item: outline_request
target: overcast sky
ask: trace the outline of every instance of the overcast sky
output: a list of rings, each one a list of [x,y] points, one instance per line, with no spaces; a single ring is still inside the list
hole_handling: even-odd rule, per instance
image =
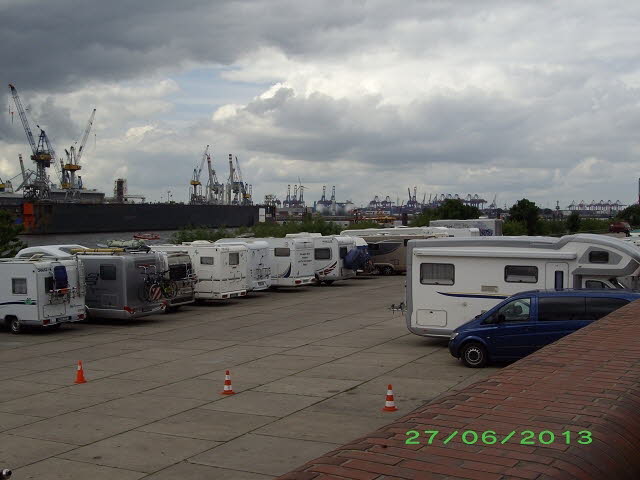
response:
[[[112,192],[114,178],[126,176],[130,191],[158,201],[170,189],[175,200],[187,200],[189,181],[206,145],[210,143],[218,176],[228,176],[227,155],[238,155],[245,181],[253,184],[254,198],[261,201],[268,192],[284,198],[287,184],[303,181],[307,204],[320,197],[322,185],[336,185],[338,200],[352,199],[357,205],[368,202],[374,195],[407,198],[407,188],[417,186],[419,199],[437,193],[478,194],[503,206],[525,196],[544,206],[566,205],[572,200],[620,200],[626,204],[637,201],[640,118],[640,3],[585,0],[542,1],[538,0],[307,1],[115,0],[0,0],[0,72],[6,88],[0,120],[0,176],[4,179],[18,174],[17,154],[29,155],[25,136],[9,95],[8,82],[15,84],[33,122],[44,127],[59,154],[80,138],[92,108],[97,108],[94,130],[82,159],[84,185]]]

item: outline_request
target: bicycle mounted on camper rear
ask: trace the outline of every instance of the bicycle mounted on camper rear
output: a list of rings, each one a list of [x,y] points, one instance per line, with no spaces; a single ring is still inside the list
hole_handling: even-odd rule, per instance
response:
[[[142,270],[141,274],[145,276],[143,284],[141,288],[141,296],[144,300],[149,302],[158,301],[164,298],[169,300],[175,298],[178,291],[178,287],[177,283],[166,276],[170,271],[166,271],[158,272],[156,265],[141,265],[138,267]]]

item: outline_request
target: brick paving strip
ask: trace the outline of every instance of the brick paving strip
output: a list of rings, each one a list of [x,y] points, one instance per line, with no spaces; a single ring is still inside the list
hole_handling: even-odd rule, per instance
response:
[[[478,480],[527,479],[596,479],[619,480],[640,478],[640,300],[503,369],[489,377],[449,395],[442,396],[379,430],[336,449],[279,478],[283,480],[380,479],[474,479]],[[493,429],[500,440],[515,430],[514,440],[490,445],[479,442],[472,445],[462,443],[459,436],[444,446],[442,439],[457,430],[461,433],[467,430],[482,432]],[[419,445],[405,445],[408,430],[439,430],[441,436],[429,446],[423,433]],[[542,446],[536,436],[542,429],[554,432],[556,441]],[[535,445],[520,444],[522,430],[530,430],[536,433]],[[579,431],[592,431],[592,443],[578,444]],[[571,440],[568,445],[562,432],[570,431]]]

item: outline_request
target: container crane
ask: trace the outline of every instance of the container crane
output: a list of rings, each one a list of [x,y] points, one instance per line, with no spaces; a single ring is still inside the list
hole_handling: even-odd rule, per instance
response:
[[[87,140],[92,127],[96,111],[94,107],[84,131],[79,148],[76,151],[75,146],[71,146],[69,150],[65,149],[67,160],[66,164],[63,163],[62,159],[60,160],[62,175],[61,187],[64,189],[69,190],[72,196],[78,195],[80,190],[82,189],[82,181],[80,176],[76,177],[76,173],[81,169],[80,160],[82,157]]]
[[[209,145],[207,145],[204,152],[200,163],[199,168],[194,168],[192,180],[190,182],[191,187],[190,198],[190,204],[200,204],[205,203],[204,198],[202,194],[202,185],[200,181],[200,176],[205,162],[209,156]]]
[[[244,183],[239,163],[237,156],[235,156],[236,164],[237,179],[239,183],[241,196],[240,200],[242,205],[251,205],[252,203],[251,199],[253,194],[251,193],[252,189],[250,185]]]
[[[55,164],[55,153],[47,136],[44,130],[39,127],[40,131],[38,142],[36,143],[28,121],[27,116],[17,91],[14,85],[8,84],[29,144],[32,150],[31,158],[36,164],[36,172],[35,179],[31,183],[24,185],[25,193],[25,197],[31,199],[50,199],[50,184],[46,169],[50,167],[52,162]]]
[[[212,165],[211,155],[207,155],[208,177],[208,182],[206,188],[207,193],[206,197],[207,203],[218,204],[224,204],[224,193],[225,191],[224,184],[220,183],[218,179],[215,171]]]

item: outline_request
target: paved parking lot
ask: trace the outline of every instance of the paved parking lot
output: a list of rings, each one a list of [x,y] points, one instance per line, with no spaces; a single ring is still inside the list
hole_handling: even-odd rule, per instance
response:
[[[58,331],[32,332],[17,336],[0,332],[0,468],[11,467],[17,480],[185,479],[264,480],[275,477],[387,423],[448,390],[464,386],[492,373],[492,369],[472,370],[453,360],[443,343],[408,334],[402,315],[388,311],[388,306],[403,299],[404,277],[358,278],[331,286],[261,293],[229,303],[186,307],[178,312],[125,323],[109,322],[70,325]],[[382,413],[388,382],[393,384],[398,413]],[[221,396],[225,370],[230,369],[235,395]],[[88,383],[74,386],[76,361],[82,360]]]

